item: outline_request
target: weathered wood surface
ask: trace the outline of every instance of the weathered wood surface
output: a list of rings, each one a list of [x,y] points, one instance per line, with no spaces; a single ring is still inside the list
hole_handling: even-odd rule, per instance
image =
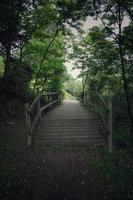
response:
[[[98,117],[94,113],[90,113],[81,105],[79,101],[73,100],[64,100],[62,104],[57,106],[49,112],[43,117],[38,129],[35,135],[34,140],[35,138],[35,143],[39,141],[39,144],[49,144],[62,145],[66,144],[79,145],[104,145],[107,143],[106,142],[100,131],[99,121]]]

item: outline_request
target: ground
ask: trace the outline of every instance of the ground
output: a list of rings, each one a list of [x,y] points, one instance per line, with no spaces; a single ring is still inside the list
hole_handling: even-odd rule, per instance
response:
[[[102,181],[102,177],[100,175],[91,165],[91,160],[94,156],[92,151],[87,148],[75,147],[41,146],[34,145],[31,149],[27,149],[26,142],[27,135],[24,121],[18,123],[9,121],[7,126],[1,127],[1,133],[5,133],[0,135],[0,142],[1,146],[0,151],[0,158],[1,162],[0,169],[0,199],[5,200],[36,200],[40,199],[53,200],[64,200],[93,200],[108,199],[104,191],[104,185]]]
[[[104,193],[104,186],[99,175],[89,164],[90,157],[90,153],[82,149],[70,150],[62,149],[55,151],[55,149],[48,149],[51,147],[47,147],[44,152],[33,152],[29,154],[30,157],[25,162],[20,164],[19,169],[17,168],[18,174],[9,181],[6,187],[6,189],[2,195],[2,199],[20,200],[35,199],[35,200],[40,199],[53,200],[58,199],[58,200],[62,199],[67,200],[85,200],[89,199],[92,200],[96,200],[105,199],[106,195]]]
[[[127,167],[126,162],[121,159],[123,157],[113,157],[113,166],[112,164],[112,160],[108,159],[109,155],[107,153],[106,162],[103,162],[105,157],[101,158],[97,157],[95,150],[88,147],[70,146],[47,146],[34,143],[31,148],[27,148],[27,132],[24,115],[20,115],[13,119],[8,119],[6,123],[2,123],[0,129],[0,199],[3,200],[71,200],[116,200],[120,199],[127,200],[132,200],[132,178],[130,178],[132,174]],[[98,166],[100,163],[100,171],[94,164],[94,160]],[[103,175],[106,174],[106,181]],[[125,152],[123,155],[125,161]]]

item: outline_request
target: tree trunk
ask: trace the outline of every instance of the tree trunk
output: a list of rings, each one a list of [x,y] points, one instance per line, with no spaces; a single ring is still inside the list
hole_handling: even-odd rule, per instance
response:
[[[60,25],[61,22],[60,21],[57,27],[56,31],[52,39],[48,45],[45,51],[42,59],[39,66],[38,71],[35,78],[35,81],[33,89],[33,95],[34,95],[37,83],[38,78],[42,68],[42,66],[46,57],[49,50],[51,46],[55,40],[58,34],[60,27],[61,23]]]
[[[6,56],[4,68],[4,73],[2,78],[5,82],[6,81],[10,73],[11,66],[10,65],[11,57],[10,48],[9,48],[6,53]]]

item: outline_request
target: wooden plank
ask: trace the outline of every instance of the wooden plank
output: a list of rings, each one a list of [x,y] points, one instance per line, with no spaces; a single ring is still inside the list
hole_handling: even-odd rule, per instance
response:
[[[78,101],[74,100],[72,101],[64,101],[62,105],[58,105],[57,107],[48,112],[42,120],[37,134],[35,138],[36,141],[40,140],[40,144],[56,144],[58,145],[67,144],[90,145],[88,144],[97,145],[103,145],[107,144],[105,139],[101,133],[99,127],[99,121],[97,115],[93,113],[89,113]]]
[[[42,107],[41,108],[40,110],[41,112],[50,106],[58,102],[60,100],[56,100]]]
[[[32,142],[32,136],[31,123],[30,111],[30,107],[29,103],[26,103],[25,105],[26,117],[26,121],[28,129],[28,134],[27,143],[28,147],[30,147]]]
[[[108,136],[109,134],[109,130],[108,126],[105,121],[102,115],[100,110],[99,110],[98,106],[90,102],[87,103],[89,104],[95,108],[98,112],[100,118],[103,126],[107,134]]]
[[[35,105],[38,101],[40,98],[41,94],[39,93],[36,97],[32,103],[30,107],[30,112],[31,112]]]
[[[32,132],[33,132],[36,125],[40,117],[40,111],[36,116],[32,124],[31,128]]]
[[[109,109],[104,100],[100,94],[101,93],[97,92],[96,93],[100,100],[107,112],[109,112]]]
[[[42,93],[42,96],[50,96],[60,94],[56,92],[48,92],[46,93]]]
[[[31,146],[32,140],[32,134],[37,123],[40,118],[41,120],[41,112],[45,109],[59,101],[60,100],[56,100],[46,105],[41,108],[40,101],[40,99],[42,95],[51,96],[59,94],[60,93],[55,92],[45,93],[42,94],[42,93],[38,91],[39,93],[34,100],[31,105],[31,107],[27,102],[25,105],[26,121],[26,122],[28,129],[28,146]],[[31,113],[33,109],[36,105],[37,107],[37,113],[35,117],[35,118],[31,124]]]

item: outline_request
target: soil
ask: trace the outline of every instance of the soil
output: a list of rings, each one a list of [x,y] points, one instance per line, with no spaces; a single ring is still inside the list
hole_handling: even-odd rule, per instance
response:
[[[13,119],[6,120],[6,124],[1,122],[0,133],[0,200],[109,200],[110,198],[106,193],[105,186],[103,181],[103,177],[96,170],[91,164],[91,160],[96,158],[92,151],[87,148],[73,147],[63,147],[42,146],[42,147],[34,145],[31,149],[27,149],[27,132],[25,122],[25,116],[23,116],[21,120],[18,115],[14,120]]]
[[[1,199],[4,200],[31,200],[29,199],[36,200],[100,200],[109,199],[106,193],[105,195],[104,185],[100,176],[97,172],[89,163],[92,158],[93,154],[87,150],[85,150],[78,148],[75,150],[65,149],[52,149],[48,150],[46,147],[45,151],[39,151],[41,152],[35,150],[30,152],[29,156],[30,156],[28,160],[21,164],[18,175],[12,178],[7,185],[5,192]]]

